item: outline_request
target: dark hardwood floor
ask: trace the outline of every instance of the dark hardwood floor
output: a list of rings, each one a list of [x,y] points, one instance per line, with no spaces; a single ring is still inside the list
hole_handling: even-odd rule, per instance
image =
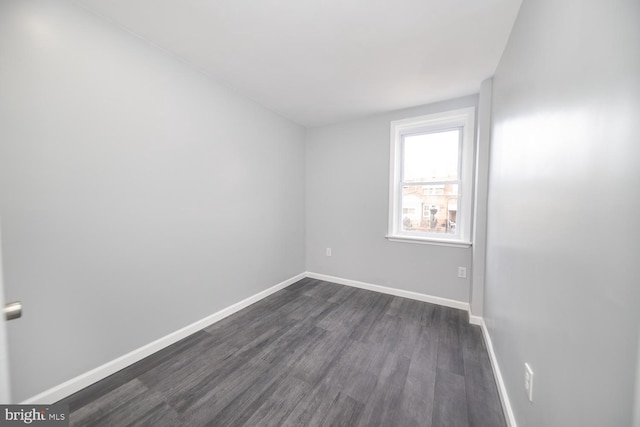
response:
[[[501,427],[506,425],[480,327],[468,324],[466,312],[412,300],[311,279],[304,279],[263,300],[63,400],[70,406],[70,424],[77,426],[202,426],[468,426]]]

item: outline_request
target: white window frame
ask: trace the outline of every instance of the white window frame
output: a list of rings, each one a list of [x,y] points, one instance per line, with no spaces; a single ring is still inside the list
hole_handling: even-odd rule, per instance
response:
[[[471,237],[473,193],[473,172],[475,129],[475,106],[461,109],[399,120],[391,122],[389,219],[387,239],[394,241],[467,247],[471,246]],[[458,191],[458,210],[456,216],[456,235],[447,234],[409,231],[402,231],[402,171],[403,167],[402,146],[403,136],[419,133],[429,133],[447,130],[453,128],[462,128],[460,159],[460,187]]]

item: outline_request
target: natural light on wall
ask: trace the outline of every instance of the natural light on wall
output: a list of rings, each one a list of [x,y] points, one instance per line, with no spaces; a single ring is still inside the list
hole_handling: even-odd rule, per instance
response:
[[[440,243],[470,246],[471,198],[472,188],[474,124],[475,108],[454,111],[391,122],[391,160],[389,233],[387,237],[391,240],[421,243]]]

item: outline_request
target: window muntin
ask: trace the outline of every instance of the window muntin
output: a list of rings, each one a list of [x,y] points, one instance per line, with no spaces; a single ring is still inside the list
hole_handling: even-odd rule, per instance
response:
[[[471,214],[474,126],[475,108],[459,110],[392,122],[391,131],[391,168],[389,229],[388,238],[393,239],[448,241],[463,244],[470,244]]]

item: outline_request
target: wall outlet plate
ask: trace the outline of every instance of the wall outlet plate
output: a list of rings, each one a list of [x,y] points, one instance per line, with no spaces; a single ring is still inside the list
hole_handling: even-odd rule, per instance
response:
[[[466,278],[467,276],[467,271],[466,267],[460,267],[462,266],[458,267],[458,277],[461,278]]]
[[[331,257],[332,255],[332,249],[330,248],[326,248],[326,255],[327,257]]]
[[[532,370],[528,363],[524,363],[525,369],[525,380],[524,385],[529,401],[532,402],[533,400],[533,375],[534,375]]]

